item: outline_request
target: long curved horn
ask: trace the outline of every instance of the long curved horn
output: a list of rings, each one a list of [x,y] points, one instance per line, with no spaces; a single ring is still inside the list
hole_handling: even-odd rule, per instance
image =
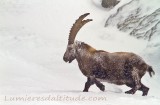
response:
[[[82,27],[82,26],[91,21],[93,20],[91,19],[83,20],[84,18],[90,14],[91,13],[86,13],[82,15],[76,20],[76,21],[73,25],[71,29],[69,34],[68,45],[71,44],[73,44],[76,36],[78,32]]]

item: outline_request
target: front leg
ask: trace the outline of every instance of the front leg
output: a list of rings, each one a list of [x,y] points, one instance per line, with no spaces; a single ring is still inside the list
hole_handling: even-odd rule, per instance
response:
[[[85,83],[85,87],[83,91],[84,92],[88,92],[89,89],[91,85],[96,84],[97,87],[102,91],[106,90],[105,89],[105,86],[100,82],[97,80],[96,79],[94,76],[91,76],[87,78],[87,82]]]
[[[95,79],[95,83],[98,88],[102,91],[105,91],[105,86],[99,81]]]
[[[87,82],[85,83],[85,87],[83,91],[84,92],[88,92],[88,91],[90,87],[90,86],[94,84],[94,78],[95,77],[91,76],[87,78]]]

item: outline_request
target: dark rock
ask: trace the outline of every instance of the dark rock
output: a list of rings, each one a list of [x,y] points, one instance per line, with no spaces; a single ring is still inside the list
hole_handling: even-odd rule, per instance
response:
[[[101,3],[102,7],[107,8],[113,7],[117,5],[120,1],[114,0],[102,0],[102,5]]]

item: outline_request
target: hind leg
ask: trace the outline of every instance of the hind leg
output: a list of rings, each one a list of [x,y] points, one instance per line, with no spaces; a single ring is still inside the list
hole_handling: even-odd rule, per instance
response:
[[[141,87],[138,89],[143,92],[142,96],[147,96],[149,90],[150,89],[141,83]]]
[[[143,95],[142,93],[142,96],[147,96],[149,90],[150,89],[141,83],[141,86],[138,90],[142,91]],[[125,84],[129,87],[133,89],[130,90],[125,92],[127,94],[134,94],[135,92],[134,93],[135,84]]]
[[[125,92],[127,94],[134,94],[135,92],[134,93],[135,84],[133,83],[131,84],[127,84],[125,85],[131,88],[131,89]]]
[[[138,74],[138,69],[134,68],[133,69],[132,74],[132,78],[133,82],[128,84],[125,84],[133,89],[130,90],[125,92],[125,93],[129,94],[133,94],[138,90],[141,88],[141,84],[139,75]]]

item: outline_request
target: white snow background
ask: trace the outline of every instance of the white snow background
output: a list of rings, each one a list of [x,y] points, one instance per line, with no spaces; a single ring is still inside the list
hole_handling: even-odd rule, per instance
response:
[[[116,12],[117,8],[130,1],[131,0],[122,0],[114,9],[105,9],[100,6],[101,0],[30,0],[0,0],[0,105],[64,105],[68,104],[81,105],[86,105],[90,104],[95,105],[99,104],[104,105],[160,105],[160,76],[160,64],[159,66],[160,58],[160,48],[150,46],[153,42],[137,39],[128,35],[128,33],[120,32],[115,26],[106,28],[104,27],[107,17]],[[133,52],[144,58],[146,62],[152,66],[156,74],[153,78],[149,77],[148,73],[143,77],[142,82],[150,88],[148,96],[142,97],[140,91],[133,95],[128,95],[123,93],[131,88],[124,86],[119,86],[107,83],[104,83],[106,87],[106,92],[101,92],[95,85],[90,88],[90,92],[86,93],[82,93],[86,79],[82,74],[79,69],[76,61],[70,64],[63,62],[63,55],[66,49],[68,38],[70,28],[77,18],[81,15],[88,12],[92,14],[86,18],[92,18],[93,22],[88,23],[81,29],[76,38],[76,40],[83,41],[97,49],[102,49],[110,52],[123,51]],[[107,100],[91,101],[87,100],[83,101],[8,101],[4,98],[15,97],[37,96],[42,97],[47,95],[58,96],[65,96],[76,97],[80,96],[85,97],[106,97]],[[160,0],[153,0],[151,3],[150,0],[142,0],[144,6],[149,4],[153,10],[160,6]],[[159,42],[160,39],[155,39],[153,40]]]

